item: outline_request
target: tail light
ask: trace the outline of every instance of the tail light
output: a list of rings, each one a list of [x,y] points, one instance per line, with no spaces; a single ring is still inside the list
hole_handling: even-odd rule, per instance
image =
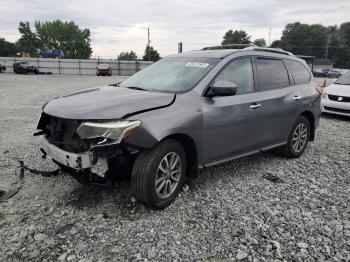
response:
[[[318,92],[320,96],[323,94],[323,88],[322,87],[316,86],[315,88],[317,92]]]

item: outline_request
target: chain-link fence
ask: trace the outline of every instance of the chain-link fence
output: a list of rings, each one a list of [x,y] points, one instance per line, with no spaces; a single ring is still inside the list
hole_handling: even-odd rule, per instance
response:
[[[154,62],[138,60],[130,61],[107,59],[61,59],[39,58],[28,58],[6,57],[0,57],[0,64],[6,65],[6,72],[13,72],[13,63],[20,62],[28,62],[32,65],[36,66],[39,70],[41,72],[56,74],[71,75],[92,75],[96,74],[96,67],[100,64],[108,64],[112,67],[112,75],[129,76],[141,70]]]

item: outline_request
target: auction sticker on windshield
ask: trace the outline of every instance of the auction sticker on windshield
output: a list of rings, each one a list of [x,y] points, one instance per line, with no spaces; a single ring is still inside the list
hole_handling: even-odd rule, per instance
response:
[[[191,62],[189,62],[184,66],[189,67],[195,67],[206,68],[210,65],[207,63]]]

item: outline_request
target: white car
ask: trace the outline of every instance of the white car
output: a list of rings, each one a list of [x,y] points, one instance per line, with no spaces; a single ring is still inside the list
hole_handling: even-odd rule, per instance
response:
[[[343,115],[350,116],[350,71],[337,79],[334,83],[330,85],[325,88],[322,97],[321,104],[321,108],[322,112]]]

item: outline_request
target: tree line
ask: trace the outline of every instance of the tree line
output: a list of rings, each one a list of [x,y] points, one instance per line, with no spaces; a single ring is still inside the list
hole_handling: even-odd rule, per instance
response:
[[[78,59],[87,59],[91,57],[92,51],[91,45],[90,30],[86,28],[82,29],[72,21],[62,21],[58,19],[57,20],[41,22],[37,20],[34,24],[34,31],[31,27],[29,22],[20,22],[18,29],[20,37],[14,44],[1,37],[0,38],[0,56],[7,57],[11,57],[15,56],[19,53],[27,53],[32,57],[36,57],[39,50],[46,50],[57,49],[63,52],[65,58]],[[145,60],[156,61],[160,59],[160,53],[151,46],[147,46],[143,58]],[[119,54],[118,59],[129,60],[136,60],[138,55],[132,50],[131,52],[123,52]]]
[[[339,26],[329,26],[327,27],[320,24],[306,24],[298,22],[287,24],[283,31],[281,38],[271,43],[270,47],[275,48],[280,48],[298,55],[305,55],[314,56],[317,58],[327,58],[335,62],[336,67],[343,68],[350,68],[350,22],[343,23]],[[234,44],[254,44],[260,47],[265,47],[266,43],[265,39],[257,39],[253,41],[250,40],[250,36],[244,31],[237,31],[230,30],[225,33],[221,45]]]
[[[18,29],[21,36],[15,43],[11,43],[0,37],[0,56],[16,56],[17,53],[23,52],[28,53],[33,57],[37,56],[37,50],[58,49],[64,52],[66,58],[74,58],[85,59],[90,58],[92,51],[91,45],[90,30],[86,28],[82,29],[72,21],[66,22],[58,20],[44,22],[36,21],[34,24],[35,31],[31,28],[29,22],[20,22]],[[335,62],[336,67],[350,68],[350,22],[346,22],[338,26],[324,26],[320,24],[308,24],[297,22],[285,25],[281,38],[271,43],[270,47],[283,49],[299,55],[309,55],[318,58],[328,58]],[[266,47],[267,45],[265,38],[258,38],[253,41],[248,33],[242,30],[229,30],[224,34],[221,45],[236,44],[254,44],[260,47]],[[147,60],[156,61],[160,59],[160,54],[151,46],[146,46],[142,59]],[[119,53],[118,59],[129,60],[136,60],[138,55],[133,51],[128,51]]]
[[[67,22],[59,20],[52,21],[44,22],[37,21],[34,23],[35,31],[33,31],[29,23],[30,22],[20,22],[19,25],[18,30],[21,36],[15,43],[11,43],[0,37],[0,56],[16,56],[17,53],[28,53],[31,57],[36,57],[39,50],[46,50],[57,49],[63,51],[66,58],[89,58],[92,53],[90,34],[90,30],[86,28],[81,30],[73,21]]]

